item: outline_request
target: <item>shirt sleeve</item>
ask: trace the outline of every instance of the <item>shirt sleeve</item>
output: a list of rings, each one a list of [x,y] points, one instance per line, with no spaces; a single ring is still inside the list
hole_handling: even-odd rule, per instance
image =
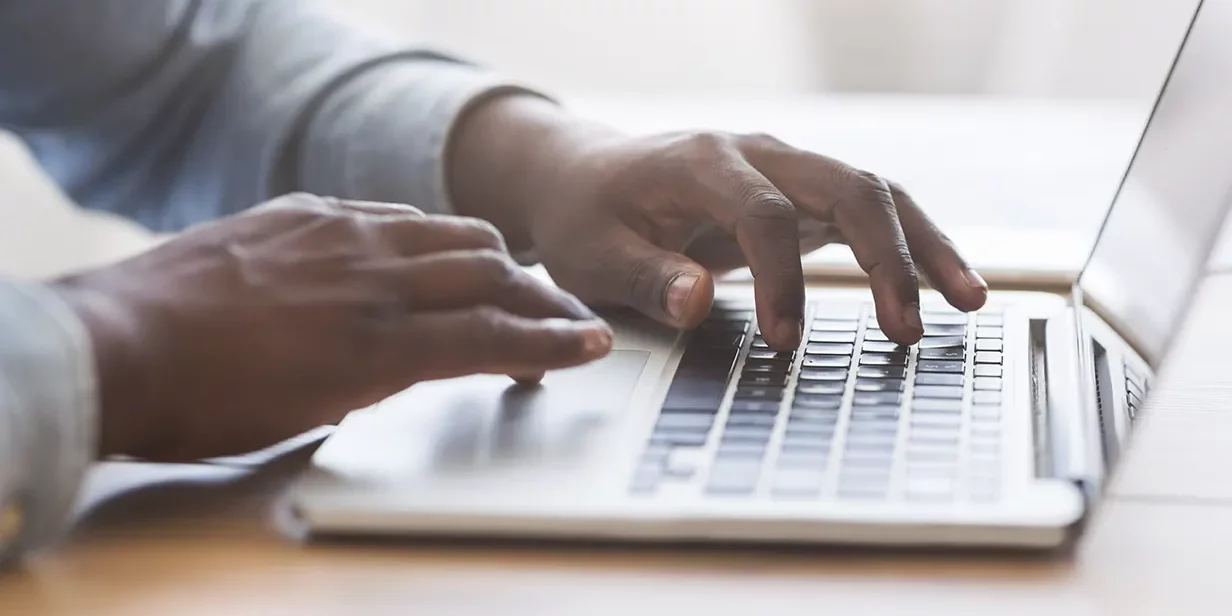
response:
[[[97,397],[93,356],[88,333],[73,313],[50,291],[39,285],[0,280],[0,567],[12,565],[24,554],[54,542],[68,522],[81,481],[96,453]]]
[[[234,212],[295,189],[339,197],[408,203],[430,212],[451,213],[442,170],[453,125],[478,102],[503,93],[533,91],[472,65],[351,23],[313,0],[161,0],[153,3],[124,0],[0,0],[0,125],[16,133],[55,181],[82,206],[123,215],[158,231],[169,231]]]

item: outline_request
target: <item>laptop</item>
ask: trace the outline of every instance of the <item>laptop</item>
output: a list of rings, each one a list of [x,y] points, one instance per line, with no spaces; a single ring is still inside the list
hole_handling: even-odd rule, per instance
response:
[[[1206,0],[1200,5],[1091,253],[1071,294],[993,291],[985,310],[957,313],[932,292],[923,293],[925,338],[908,349],[889,342],[873,316],[870,294],[860,289],[808,288],[805,341],[792,353],[770,351],[758,333],[749,285],[721,284],[710,317],[695,331],[679,332],[627,315],[610,315],[616,342],[611,355],[592,364],[549,374],[540,387],[515,386],[505,377],[477,376],[421,384],[347,417],[316,453],[311,467],[288,493],[285,511],[310,537],[367,535],[689,543],[832,544],[1046,548],[1069,544],[1096,507],[1182,321],[1226,215],[1232,181],[1232,63],[1232,0]]]

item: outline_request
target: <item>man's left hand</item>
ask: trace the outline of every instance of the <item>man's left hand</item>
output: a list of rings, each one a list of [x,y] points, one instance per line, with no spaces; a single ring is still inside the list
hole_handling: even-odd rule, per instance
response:
[[[714,294],[713,275],[748,265],[753,275],[759,324],[767,342],[776,348],[796,348],[803,333],[804,283],[800,255],[832,242],[847,243],[869,278],[879,323],[889,338],[903,344],[915,343],[923,335],[919,307],[919,280],[922,275],[957,309],[980,309],[987,297],[987,285],[901,186],[832,158],[794,148],[770,136],[693,132],[633,138],[575,119],[553,105],[527,97],[509,97],[484,106],[464,125],[452,159],[455,197],[469,212],[496,222],[514,249],[531,248],[559,285],[592,305],[626,305],[668,324],[690,329],[706,316]]]

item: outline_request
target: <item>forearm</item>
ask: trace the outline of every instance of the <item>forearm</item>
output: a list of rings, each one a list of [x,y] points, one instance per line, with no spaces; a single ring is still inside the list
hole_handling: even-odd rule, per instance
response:
[[[336,196],[408,202],[431,212],[450,210],[443,186],[441,157],[455,118],[475,100],[513,88],[457,60],[363,30],[309,0],[215,0],[153,2],[54,0],[0,2],[0,125],[17,133],[60,186],[81,205],[124,215],[157,230],[173,230],[238,211],[282,193],[301,190]]]
[[[30,550],[41,548],[55,540],[68,522],[82,476],[95,455],[95,437],[98,407],[92,352],[87,332],[71,311],[43,286],[0,281],[0,470],[0,566],[13,563]]]

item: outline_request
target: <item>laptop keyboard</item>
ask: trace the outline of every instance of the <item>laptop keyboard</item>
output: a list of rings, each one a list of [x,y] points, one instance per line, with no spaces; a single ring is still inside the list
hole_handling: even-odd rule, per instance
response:
[[[989,502],[1000,497],[1001,405],[1004,353],[1002,316],[994,309],[968,314],[945,308],[923,310],[924,338],[910,349],[890,342],[875,322],[871,304],[811,306],[805,340],[796,352],[775,352],[760,337],[750,305],[717,304],[708,320],[691,335],[630,486],[633,494],[650,495],[678,486],[712,497],[766,497],[778,499],[878,500],[892,498],[938,501],[961,499]]]

